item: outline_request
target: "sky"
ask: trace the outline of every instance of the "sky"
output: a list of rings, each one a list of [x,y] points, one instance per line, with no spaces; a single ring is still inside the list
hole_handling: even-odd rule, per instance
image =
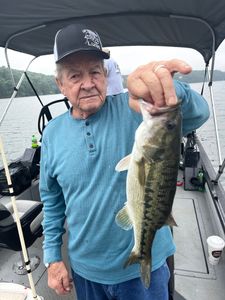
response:
[[[184,60],[192,66],[193,70],[201,70],[205,67],[203,58],[200,53],[195,50],[184,48],[165,47],[145,46],[136,46],[132,47],[113,47],[109,48],[111,53],[111,57],[115,59],[119,65],[123,75],[127,75],[133,70],[140,65],[147,63],[154,60],[160,60],[176,58]],[[53,75],[55,70],[53,55],[48,55],[36,59],[33,61],[29,69],[31,71],[44,74]],[[32,56],[10,50],[8,54],[11,67],[15,69],[24,70],[29,62],[33,58]],[[217,54],[215,62],[215,69],[225,71],[225,42],[223,42],[217,51]],[[4,55],[4,49],[0,47],[0,66],[6,66],[6,63]]]

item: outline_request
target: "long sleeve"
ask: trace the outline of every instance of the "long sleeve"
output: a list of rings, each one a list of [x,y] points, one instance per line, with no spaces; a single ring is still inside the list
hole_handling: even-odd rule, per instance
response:
[[[51,176],[51,169],[49,159],[48,150],[44,141],[42,142],[41,157],[40,184],[40,191],[41,199],[43,203],[44,207],[44,219],[42,223],[44,232],[44,241],[43,245],[44,253],[44,263],[48,263],[62,260],[61,254],[62,236],[65,231],[64,227],[65,217],[65,203],[61,188],[58,184],[57,179]]]
[[[174,80],[174,81],[177,97],[182,100],[183,127],[182,129],[183,131],[183,136],[185,136],[189,133],[203,125],[209,117],[209,108],[206,100],[202,96],[192,89],[190,87],[188,84],[178,81]]]

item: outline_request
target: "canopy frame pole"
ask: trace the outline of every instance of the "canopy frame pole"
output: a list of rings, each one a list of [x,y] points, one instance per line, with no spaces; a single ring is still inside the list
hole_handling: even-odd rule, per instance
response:
[[[36,58],[33,58],[29,63],[26,69],[21,76],[16,86],[14,86],[14,90],[10,99],[9,100],[7,105],[4,111],[0,120],[0,127],[2,123],[13,100],[16,96],[21,85],[24,79],[26,71],[27,71],[30,65],[33,61]],[[15,82],[14,79],[12,72],[12,69],[11,71],[10,66],[7,67],[9,68],[12,75],[12,81]]]
[[[215,56],[216,40],[215,33],[213,29],[209,23],[202,19],[197,17],[193,17],[182,15],[177,15],[171,14],[170,17],[172,18],[183,19],[190,20],[194,20],[199,22],[203,24],[208,28],[211,33],[212,37],[212,50],[211,63],[211,67],[209,83],[212,84],[213,80],[214,69],[215,61]],[[205,61],[207,64],[206,60]]]
[[[215,132],[216,138],[217,149],[218,155],[219,165],[219,169],[221,166],[222,161],[221,152],[221,148],[219,135],[218,130],[218,125],[216,113],[214,97],[213,92],[212,82],[210,82],[210,74],[208,70],[209,84],[208,83],[209,90],[211,103],[212,107],[213,119]]]
[[[172,19],[173,18],[181,18],[189,20],[195,20],[201,22],[201,23],[206,25],[210,31],[212,36],[212,50],[211,65],[210,72],[208,68],[208,64],[206,61],[206,67],[208,75],[208,84],[210,96],[211,106],[212,106],[213,118],[215,133],[216,137],[217,151],[219,163],[219,168],[218,173],[216,177],[213,181],[216,184],[225,166],[224,165],[224,160],[222,165],[221,148],[220,140],[218,132],[218,124],[216,115],[215,104],[214,98],[212,85],[213,83],[213,78],[215,63],[215,52],[216,42],[215,33],[213,29],[210,25],[209,23],[202,19],[194,17],[184,16],[174,15],[170,15]]]
[[[12,35],[13,36],[10,36],[6,42],[4,51],[5,53],[5,57],[8,69],[9,69],[12,83],[13,87],[13,91],[14,90],[4,111],[0,120],[0,127],[2,123],[13,100],[16,96],[21,85],[23,81],[25,76],[27,77],[26,73],[28,70],[31,64],[37,57],[33,57],[29,63],[28,64],[25,70],[22,74],[17,84],[16,86],[16,84],[12,69],[11,68],[8,55],[8,48],[10,41],[16,37],[17,37],[26,33],[28,33],[32,31],[46,27],[46,25],[44,24],[28,29],[27,29]],[[42,105],[43,106],[42,102],[39,100]],[[30,84],[29,80],[28,81]]]
[[[7,41],[6,40],[5,49],[5,55],[6,61],[9,71],[10,69],[11,80],[12,78],[13,88],[14,88],[16,84],[15,83],[15,79],[9,62],[8,55],[7,50],[8,52],[8,48],[10,41],[16,37],[17,37],[26,33],[28,33],[32,31],[46,27],[46,25],[42,24],[44,25],[41,25],[24,30],[20,32],[16,33],[9,37]],[[31,60],[31,62],[36,58],[35,56],[35,58]],[[30,63],[29,64],[30,66]]]
[[[10,174],[6,157],[5,153],[1,136],[0,137],[0,151],[2,158],[3,166],[4,166],[7,183],[9,187],[10,196],[12,204],[15,217],[16,224],[18,232],[22,250],[23,256],[25,263],[26,268],[29,282],[32,293],[33,299],[35,300],[39,300],[43,299],[38,296],[37,295],[32,275],[30,261],[27,250],[25,242],[22,228],[18,211],[16,203],[16,199],[14,195],[14,191]]]

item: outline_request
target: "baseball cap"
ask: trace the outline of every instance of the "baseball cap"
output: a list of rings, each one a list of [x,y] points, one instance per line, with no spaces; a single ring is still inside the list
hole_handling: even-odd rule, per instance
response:
[[[102,50],[108,54],[110,57],[110,50],[107,48],[102,48]]]
[[[56,33],[54,47],[54,55],[56,63],[67,56],[74,53],[78,52],[89,51],[94,53],[103,59],[108,59],[109,55],[102,50],[102,44],[98,33],[90,29],[86,26],[81,24],[71,24],[61,29]]]

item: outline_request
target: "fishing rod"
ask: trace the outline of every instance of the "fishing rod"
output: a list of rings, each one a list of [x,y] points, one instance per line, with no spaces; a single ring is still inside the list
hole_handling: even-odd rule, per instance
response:
[[[29,282],[32,294],[32,298],[35,300],[45,300],[41,297],[37,295],[32,275],[30,261],[26,247],[22,228],[18,211],[16,203],[16,199],[14,193],[14,191],[10,174],[4,149],[2,139],[0,135],[0,151],[2,159],[4,170],[5,168],[5,172],[7,183],[9,188],[10,196],[13,208],[16,224],[18,232],[22,250],[22,252],[26,268]]]

